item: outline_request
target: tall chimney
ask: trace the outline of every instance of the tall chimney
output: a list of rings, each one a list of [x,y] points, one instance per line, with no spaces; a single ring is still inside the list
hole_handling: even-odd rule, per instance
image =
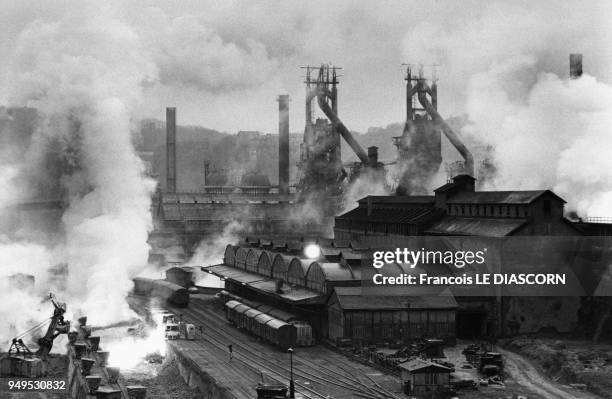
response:
[[[166,189],[167,193],[176,193],[176,107],[166,107],[166,133],[167,137],[166,150],[167,151],[166,158],[166,176],[167,180]]]
[[[372,167],[376,167],[378,163],[378,147],[374,146],[371,146],[367,148],[369,161]]]
[[[289,194],[289,111],[289,95],[278,95],[279,111],[279,167],[278,171],[279,183],[279,192],[282,194]]]
[[[573,79],[579,78],[582,74],[583,70],[582,65],[582,54],[576,53],[574,54],[570,54],[570,78]]]

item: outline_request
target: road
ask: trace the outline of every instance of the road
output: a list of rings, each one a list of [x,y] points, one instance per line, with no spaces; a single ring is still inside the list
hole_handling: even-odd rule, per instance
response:
[[[519,385],[523,386],[547,399],[601,399],[600,396],[587,392],[583,392],[562,386],[552,381],[537,370],[537,368],[527,359],[520,355],[510,351],[496,348],[496,351],[500,352],[504,357],[504,366],[505,370]]]

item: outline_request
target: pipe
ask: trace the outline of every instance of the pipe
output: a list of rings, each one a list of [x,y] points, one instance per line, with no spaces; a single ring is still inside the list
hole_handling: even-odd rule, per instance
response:
[[[427,99],[425,90],[419,90],[418,97],[419,102],[436,123],[438,123],[445,135],[461,155],[464,159],[466,172],[471,176],[474,176],[474,164],[473,157],[471,153],[456,134],[440,115],[437,111]],[[423,85],[420,81],[419,86]]]
[[[285,194],[289,193],[289,95],[279,95],[278,99],[279,105],[279,167],[278,171],[279,187],[279,191],[281,194]]]
[[[176,193],[176,108],[172,107],[168,107],[166,110],[166,136],[167,140],[166,147],[167,154],[166,155],[166,191],[170,193]]]
[[[314,142],[313,132],[312,109],[312,101],[317,95],[317,90],[315,89],[307,88],[306,99],[305,103],[306,107],[306,119],[304,136],[304,140],[306,144],[307,152],[310,147],[311,148]]]
[[[317,95],[319,107],[337,129],[345,140],[365,166],[371,166],[366,152],[361,147],[346,127],[334,112],[326,101],[326,96],[324,91],[319,91],[318,95]]]
[[[376,146],[371,146],[367,148],[369,161],[370,161],[371,166],[375,167],[378,163],[378,147]]]

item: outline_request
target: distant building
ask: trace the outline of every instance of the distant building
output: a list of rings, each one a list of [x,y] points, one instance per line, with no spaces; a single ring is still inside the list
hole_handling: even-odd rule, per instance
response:
[[[357,208],[336,217],[334,230],[336,239],[357,240],[370,244],[375,236],[405,236],[428,235],[500,237],[512,235],[556,235],[561,236],[582,235],[582,231],[565,217],[563,212],[565,201],[550,190],[520,191],[475,191],[475,179],[467,175],[458,175],[450,182],[436,189],[433,196],[369,196],[359,200]]]
[[[362,247],[377,248],[404,247],[411,236],[463,236],[484,237],[539,236],[576,237],[586,235],[609,235],[612,231],[612,224],[575,222],[564,217],[565,201],[550,190],[476,191],[474,178],[464,174],[456,176],[449,182],[434,190],[434,195],[420,195],[370,196],[360,199],[357,207],[335,218],[334,239],[358,242]],[[580,297],[461,297],[457,296],[456,327],[457,337],[469,339],[477,337],[509,334],[511,329],[519,325],[519,333],[537,332],[541,329],[555,329],[561,332],[567,332],[577,327]]]

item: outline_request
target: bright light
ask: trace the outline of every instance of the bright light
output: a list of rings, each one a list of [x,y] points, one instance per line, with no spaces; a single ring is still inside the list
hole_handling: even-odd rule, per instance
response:
[[[165,330],[164,325],[160,323],[155,329],[150,329],[146,337],[124,337],[118,340],[109,340],[104,349],[110,351],[108,362],[110,366],[118,367],[124,370],[129,370],[133,369],[144,360],[147,355],[156,353],[162,356],[166,356],[166,342],[164,336]]]
[[[304,254],[307,258],[312,259],[318,258],[320,256],[321,252],[320,248],[318,245],[314,244],[308,244],[304,249]]]

